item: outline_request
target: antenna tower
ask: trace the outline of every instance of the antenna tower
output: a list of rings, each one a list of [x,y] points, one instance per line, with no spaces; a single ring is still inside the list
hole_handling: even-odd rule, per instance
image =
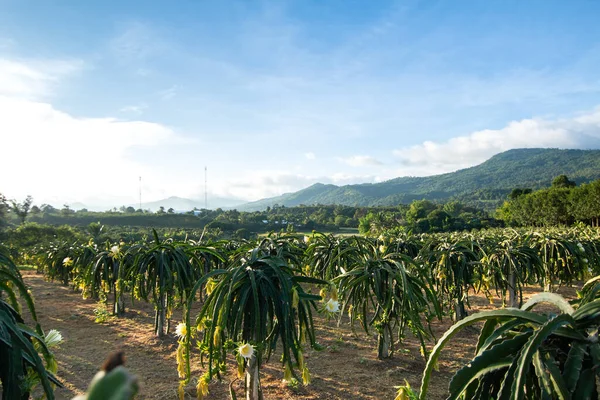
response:
[[[205,209],[208,209],[207,192],[207,167],[205,166],[205,199]]]

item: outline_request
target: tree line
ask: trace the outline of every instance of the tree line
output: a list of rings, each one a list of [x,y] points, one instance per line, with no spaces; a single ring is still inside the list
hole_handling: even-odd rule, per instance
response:
[[[416,200],[407,205],[367,207],[339,205],[302,205],[291,207],[275,205],[262,211],[247,212],[235,210],[211,209],[194,209],[184,213],[162,208],[155,212],[129,207],[114,208],[104,212],[96,212],[83,209],[75,211],[66,204],[61,210],[48,204],[34,205],[31,195],[22,201],[9,200],[0,193],[0,234],[4,227],[22,225],[26,222],[55,226],[67,225],[81,230],[96,229],[102,225],[114,231],[128,230],[137,236],[144,234],[135,232],[145,228],[166,229],[166,236],[183,238],[193,232],[209,231],[212,235],[248,239],[257,234],[275,231],[298,232],[309,232],[314,230],[332,232],[342,231],[376,235],[392,229],[402,232],[424,233],[469,230],[506,226],[552,226],[569,225],[580,222],[593,226],[600,226],[600,180],[578,186],[565,175],[559,175],[553,181],[551,187],[534,191],[529,188],[516,188],[509,192],[506,200],[493,216],[481,208],[470,206],[458,200],[441,203],[425,200]]]
[[[512,226],[552,226],[571,225],[578,222],[593,226],[600,226],[600,180],[578,186],[565,175],[559,175],[553,181],[551,187],[534,191],[527,188],[517,188],[510,193],[509,197],[497,211],[497,216]]]
[[[45,204],[40,206],[34,205],[30,195],[24,202],[3,202],[4,207],[0,216],[0,224],[9,225],[21,225],[27,222],[56,226],[67,225],[86,230],[93,224],[98,224],[108,227],[123,227],[189,229],[201,230],[207,228],[242,238],[250,238],[252,234],[276,231],[296,232],[300,231],[307,232],[315,230],[331,232],[343,231],[354,232],[358,229],[363,233],[372,232],[397,227],[417,233],[449,231],[499,226],[499,223],[483,210],[469,206],[457,201],[440,204],[425,200],[417,200],[408,205],[365,207],[338,205],[302,205],[291,207],[274,205],[262,211],[247,212],[235,210],[211,209],[195,209],[182,213],[162,208],[155,212],[127,207],[116,208],[103,212],[95,212],[84,209],[75,211],[66,205],[61,209]]]
[[[395,230],[401,232],[425,233],[459,231],[503,226],[502,222],[492,217],[486,212],[480,209],[466,205],[458,201],[452,201],[445,203],[437,203],[427,200],[417,200],[406,206],[400,206],[394,211],[370,210],[359,222],[358,231],[363,234],[378,235],[386,231]]]

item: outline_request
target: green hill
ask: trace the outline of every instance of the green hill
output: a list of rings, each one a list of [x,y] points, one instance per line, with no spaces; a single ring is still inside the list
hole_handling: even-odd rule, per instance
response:
[[[417,199],[427,199],[437,201],[446,201],[450,199],[458,199],[468,204],[488,209],[496,208],[510,191],[516,187],[536,189],[550,186],[552,179],[558,175],[564,174],[579,184],[600,179],[600,150],[522,149],[514,149],[496,155],[479,165],[450,173],[425,177],[404,177],[392,179],[381,183],[338,186],[318,183],[296,192],[244,204],[235,208],[246,211],[261,210],[275,204],[287,206],[318,204],[338,204],[356,206],[384,206],[411,202]]]

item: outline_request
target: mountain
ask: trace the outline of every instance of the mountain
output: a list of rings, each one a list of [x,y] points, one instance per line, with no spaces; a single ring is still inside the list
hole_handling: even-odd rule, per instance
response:
[[[446,201],[452,199],[458,199],[466,203],[489,209],[495,208],[514,187],[538,189],[549,186],[553,178],[563,173],[578,184],[600,179],[600,150],[542,149],[513,149],[496,155],[479,165],[449,173],[425,177],[402,177],[375,184],[359,184],[340,186],[317,183],[300,191],[244,204],[235,208],[241,211],[249,211],[262,210],[272,205],[289,206],[319,204],[336,204],[358,206],[375,206],[394,205],[411,202],[418,199],[427,199],[437,201]]]
[[[166,210],[172,208],[177,212],[184,212],[189,211],[195,208],[201,209],[205,207],[205,203],[203,199],[201,200],[190,199],[173,196],[168,198],[152,202],[142,203],[142,208],[146,210],[157,211],[162,206]],[[208,206],[210,209],[223,208],[230,208],[240,204],[240,199],[211,196],[208,199]],[[131,207],[138,208],[139,204],[132,204]]]

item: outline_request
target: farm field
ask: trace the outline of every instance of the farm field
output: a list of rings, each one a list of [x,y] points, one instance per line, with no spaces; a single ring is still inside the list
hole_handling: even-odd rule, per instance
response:
[[[112,351],[125,350],[126,366],[140,379],[140,399],[172,399],[177,397],[178,378],[176,367],[177,341],[173,334],[161,339],[155,336],[153,330],[153,306],[138,300],[132,307],[130,300],[126,301],[127,311],[124,318],[110,318],[106,323],[94,323],[94,310],[98,305],[94,300],[82,300],[81,294],[57,282],[46,281],[43,276],[33,271],[23,271],[23,278],[32,290],[41,324],[59,330],[65,339],[55,353],[59,365],[58,374],[65,387],[56,390],[56,399],[70,399],[84,391],[106,356]],[[418,388],[425,363],[419,352],[419,342],[409,334],[404,343],[397,348],[393,358],[386,360],[377,360],[376,339],[368,336],[357,327],[355,336],[349,327],[347,319],[338,327],[336,321],[317,316],[315,320],[318,342],[326,348],[322,351],[308,350],[305,357],[311,369],[312,381],[309,386],[288,387],[282,380],[283,374],[277,354],[261,369],[262,383],[265,399],[392,399],[396,393],[394,387],[408,381],[412,387]],[[428,398],[441,400],[447,396],[447,384],[456,370],[472,358],[473,347],[479,333],[475,327],[463,332],[444,353],[439,364],[439,371],[434,374]],[[221,382],[211,382],[209,398],[218,399],[228,398],[229,383],[236,379],[233,361],[229,373]],[[473,294],[471,298],[472,312],[498,308],[502,303],[497,297],[492,305],[485,296]],[[431,325],[438,339],[451,324],[451,319],[445,318],[441,323],[436,321]],[[574,297],[575,288],[562,287],[557,291],[567,298]],[[233,383],[239,399],[243,396],[243,382],[239,380]],[[523,291],[525,299],[541,289],[529,286]],[[186,398],[195,398],[195,394],[189,389]],[[174,321],[178,320],[181,312],[175,310]],[[196,363],[192,372],[201,373]],[[429,349],[435,344],[428,342]]]
[[[600,400],[600,88],[599,1],[574,1],[190,1],[0,1],[0,135],[3,146],[0,180],[0,400],[290,400]]]
[[[118,390],[136,391],[130,376],[136,376],[141,386],[138,398],[167,398],[336,399],[440,399],[459,394],[479,390],[492,394],[522,387],[520,400],[539,391],[575,391],[595,396],[598,389],[589,383],[600,360],[600,347],[594,338],[600,316],[600,277],[595,277],[600,264],[598,230],[580,226],[566,229],[526,230],[507,229],[443,234],[359,236],[342,237],[314,232],[310,235],[275,234],[253,241],[179,241],[153,234],[153,239],[136,242],[56,242],[19,252],[10,250],[20,265],[34,265],[19,270],[3,249],[0,253],[2,272],[17,288],[1,304],[16,336],[30,337],[36,348],[19,338],[21,357],[45,357],[35,365],[43,372],[34,393],[54,394],[49,382],[58,377],[65,386],[56,390],[56,398],[70,399],[84,392],[107,356],[122,350],[128,362],[114,373],[125,379]],[[103,367],[107,379],[95,380],[88,393],[116,390],[109,378],[114,367]],[[17,295],[30,311],[22,313],[26,324],[19,324]],[[582,374],[567,374],[574,362],[580,363]],[[54,329],[61,333],[64,342],[56,346]],[[512,372],[518,364],[523,365],[518,375]],[[524,385],[518,379],[530,379]]]

